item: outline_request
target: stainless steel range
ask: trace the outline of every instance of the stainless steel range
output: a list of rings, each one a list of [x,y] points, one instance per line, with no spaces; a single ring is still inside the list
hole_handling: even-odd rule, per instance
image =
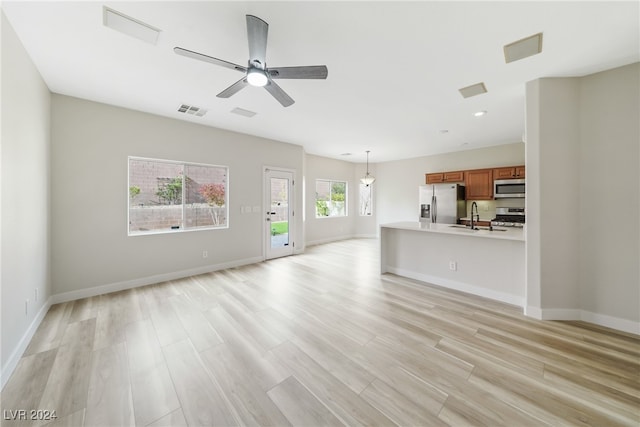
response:
[[[525,223],[525,208],[496,207],[496,216],[491,222],[491,226],[512,227],[523,227]]]

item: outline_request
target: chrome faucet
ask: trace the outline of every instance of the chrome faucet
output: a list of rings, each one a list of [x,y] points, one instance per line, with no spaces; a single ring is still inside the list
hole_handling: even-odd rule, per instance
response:
[[[476,216],[476,221],[479,222],[479,216],[477,203],[474,201],[471,206],[471,221],[470,226],[472,230],[477,229],[477,227],[474,227],[474,216],[473,211],[474,213],[474,208],[475,206]]]

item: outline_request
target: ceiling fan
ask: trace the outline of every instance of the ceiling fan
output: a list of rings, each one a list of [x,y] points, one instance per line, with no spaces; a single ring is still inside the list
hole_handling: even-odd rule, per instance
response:
[[[235,94],[248,85],[263,87],[278,101],[286,108],[296,102],[279,86],[275,83],[273,79],[327,79],[328,69],[323,65],[315,66],[267,67],[265,57],[268,32],[268,24],[258,17],[251,15],[246,15],[247,31],[250,58],[246,67],[179,47],[173,48],[176,54],[236,70],[245,73],[244,77],[221,92],[216,96],[222,98],[228,98]]]

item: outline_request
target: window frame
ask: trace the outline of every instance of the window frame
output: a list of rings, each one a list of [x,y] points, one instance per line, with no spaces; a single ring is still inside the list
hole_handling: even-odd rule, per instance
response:
[[[314,213],[316,219],[339,218],[345,218],[349,216],[348,202],[349,186],[349,182],[346,180],[334,179],[316,178],[315,183],[314,194],[315,192],[314,201]],[[334,183],[343,183],[345,186],[344,215],[336,215],[318,216],[317,206],[316,204],[318,201],[318,195],[317,186],[319,181],[329,182],[330,191],[329,196],[329,201],[331,201],[332,188]]]
[[[225,165],[219,165],[195,162],[182,161],[154,158],[134,156],[127,156],[127,186],[126,190],[127,204],[127,236],[132,237],[190,232],[228,229],[230,225],[229,209],[230,187],[230,174],[229,167]],[[131,201],[130,193],[131,183],[131,160],[170,164],[182,166],[181,224],[179,229],[160,229],[144,231],[132,231],[130,227]],[[185,203],[185,192],[186,188],[185,181],[185,169],[189,166],[220,168],[225,169],[225,201],[224,205],[225,211],[225,224],[216,226],[192,227],[185,227],[187,203]]]

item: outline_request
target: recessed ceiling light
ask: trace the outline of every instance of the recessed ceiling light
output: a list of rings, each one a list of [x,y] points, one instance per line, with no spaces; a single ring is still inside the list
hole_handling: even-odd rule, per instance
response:
[[[108,27],[115,30],[138,39],[155,45],[157,42],[160,30],[143,22],[125,15],[120,12],[116,11],[105,6],[103,6],[103,24]]]
[[[474,113],[474,116],[479,117],[483,116],[487,114],[487,111],[482,110],[484,111],[479,111]]]
[[[232,110],[229,112],[236,114],[246,117],[250,118],[256,115],[258,113],[237,107]]]
[[[504,46],[504,50],[505,62],[508,63],[541,53],[542,49],[542,43],[543,33],[539,33],[511,43]]]
[[[459,91],[464,98],[468,98],[474,96],[488,92],[484,83],[485,82],[481,82],[476,84],[459,89]]]
[[[349,152],[345,152],[347,153],[342,153],[339,155],[344,156],[350,156],[353,154]]]

